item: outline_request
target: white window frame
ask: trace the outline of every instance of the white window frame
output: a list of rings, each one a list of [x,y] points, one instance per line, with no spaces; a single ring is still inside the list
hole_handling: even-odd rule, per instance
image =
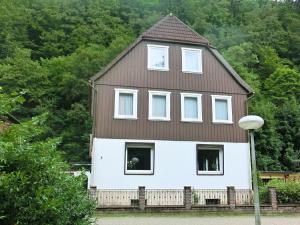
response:
[[[214,95],[212,95],[212,113],[213,123],[220,123],[227,124],[231,124],[233,123],[232,116],[232,96]],[[216,118],[215,105],[215,101],[218,100],[226,100],[227,102],[227,106],[228,120],[221,120]]]
[[[165,71],[169,71],[169,46],[159,45],[148,44],[147,46],[147,50],[148,54],[147,55],[148,59],[147,62],[147,66],[148,70],[154,70]],[[154,48],[163,48],[165,53],[165,67],[163,68],[152,66],[152,54],[151,49],[153,49]]]
[[[189,73],[202,74],[203,72],[203,67],[202,63],[203,65],[202,58],[202,49],[193,48],[189,48],[183,47],[181,48],[182,58],[182,72],[185,73]],[[191,70],[187,69],[187,67],[185,63],[185,57],[186,59],[185,52],[186,51],[194,51],[198,53],[199,61],[199,69],[197,70]]]
[[[114,113],[114,118],[117,119],[137,119],[137,98],[138,90],[128,89],[115,88],[115,96]],[[133,115],[120,115],[119,112],[119,95],[124,93],[127,94],[133,94]]]
[[[125,151],[125,174],[128,175],[142,175],[144,174],[149,175],[153,175],[154,173],[154,144],[149,143],[149,145],[147,144],[143,144],[135,143],[133,144],[126,144]],[[151,159],[150,166],[150,170],[127,170],[128,152],[128,148],[150,148],[151,150],[151,156],[150,161]]]
[[[166,121],[170,121],[170,98],[171,92],[161,91],[148,91],[149,95],[149,105],[148,112],[149,110],[148,118],[149,120]],[[152,113],[152,105],[153,95],[158,95],[167,97],[166,98],[166,117],[161,117],[153,116]]]
[[[180,93],[181,95],[181,121],[186,122],[202,122],[202,94],[194,93]],[[190,97],[197,98],[197,108],[198,114],[197,118],[185,118],[185,111],[184,102],[186,97]]]
[[[198,146],[196,150],[197,152],[197,161],[196,159],[197,165],[197,174],[200,175],[224,175],[224,146]],[[199,170],[198,161],[198,155],[200,150],[219,150],[219,162],[220,170],[218,171],[207,171]]]

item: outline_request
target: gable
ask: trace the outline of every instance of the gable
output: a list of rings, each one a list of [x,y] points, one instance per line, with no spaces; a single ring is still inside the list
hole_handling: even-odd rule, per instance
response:
[[[110,68],[95,81],[96,84],[102,84],[119,86],[140,87],[144,87],[156,89],[174,89],[195,91],[218,92],[231,93],[246,94],[250,93],[250,89],[245,88],[245,84],[242,84],[242,79],[238,80],[239,76],[237,74],[234,76],[229,69],[224,66],[224,59],[219,55],[217,55],[216,51],[207,46],[193,46],[184,44],[148,41],[141,41],[123,56]],[[156,44],[169,46],[169,71],[163,71],[147,70],[147,44]],[[203,75],[182,73],[181,51],[181,47],[189,47],[202,49],[203,67]]]
[[[174,88],[192,90],[212,91],[232,93],[243,93],[250,94],[254,92],[251,88],[234,70],[216,49],[210,45],[209,41],[200,35],[174,16],[168,15],[159,21],[153,26],[142,34],[138,39],[120,54],[109,64],[101,71],[89,79],[93,82],[120,85],[140,85],[151,88]],[[171,70],[169,72],[147,71],[147,50],[144,43],[152,44],[151,43],[171,46],[169,55],[170,61],[170,66]],[[203,62],[204,74],[198,78],[192,77],[196,75],[185,76],[181,71],[181,54],[180,47],[186,47],[199,48],[203,49]],[[163,76],[164,73],[172,73],[172,76]],[[155,74],[154,77],[149,76],[144,74]],[[135,74],[138,70],[139,75]],[[109,78],[106,76],[112,76]]]

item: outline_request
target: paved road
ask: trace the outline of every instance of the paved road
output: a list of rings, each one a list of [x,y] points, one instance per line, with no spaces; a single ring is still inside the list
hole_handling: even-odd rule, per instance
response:
[[[254,220],[252,216],[225,216],[223,217],[163,217],[106,217],[98,219],[97,225],[254,225]],[[300,216],[266,216],[262,218],[262,225],[300,225]]]

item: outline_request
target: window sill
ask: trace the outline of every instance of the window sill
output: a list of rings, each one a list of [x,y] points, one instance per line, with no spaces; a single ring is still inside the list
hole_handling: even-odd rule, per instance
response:
[[[199,171],[198,170],[197,175],[214,175],[212,176],[217,175],[221,176],[224,175],[223,171],[215,171],[217,172],[211,171]]]
[[[169,68],[164,69],[162,68],[149,68],[149,67],[146,69],[153,71],[169,71]]]
[[[125,175],[154,175],[154,171],[150,170],[152,171],[146,171],[136,170],[132,170],[129,172],[130,171],[125,171]]]
[[[114,116],[113,119],[120,120],[138,120],[138,118],[136,117],[122,117]]]
[[[182,73],[193,74],[201,75],[204,73],[200,71],[182,71]]]
[[[167,122],[172,120],[169,118],[148,118],[149,121],[166,121]]]
[[[203,123],[203,121],[201,120],[188,120],[182,119],[181,122],[186,123]]]
[[[235,124],[231,121],[213,121],[213,124],[226,124],[230,125]]]

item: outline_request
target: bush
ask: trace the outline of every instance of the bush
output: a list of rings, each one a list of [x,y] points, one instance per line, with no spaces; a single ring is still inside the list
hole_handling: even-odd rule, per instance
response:
[[[259,189],[259,195],[260,203],[263,204],[268,204],[269,202],[268,187],[266,186],[260,186]]]
[[[83,187],[84,179],[82,176],[76,177],[70,175],[65,172],[68,168],[67,164],[62,161],[60,154],[56,151],[56,147],[59,142],[57,139],[40,140],[43,133],[43,117],[38,117],[28,122],[12,126],[0,135],[0,211],[0,224],[14,225],[12,224],[49,225],[87,225],[93,222],[91,219],[95,208],[94,203],[90,199],[87,192]]]
[[[300,203],[300,183],[298,182],[293,182],[289,181],[285,182],[281,180],[272,180],[266,185],[269,187],[275,187],[277,192],[277,198],[279,203],[283,204],[287,204]]]

